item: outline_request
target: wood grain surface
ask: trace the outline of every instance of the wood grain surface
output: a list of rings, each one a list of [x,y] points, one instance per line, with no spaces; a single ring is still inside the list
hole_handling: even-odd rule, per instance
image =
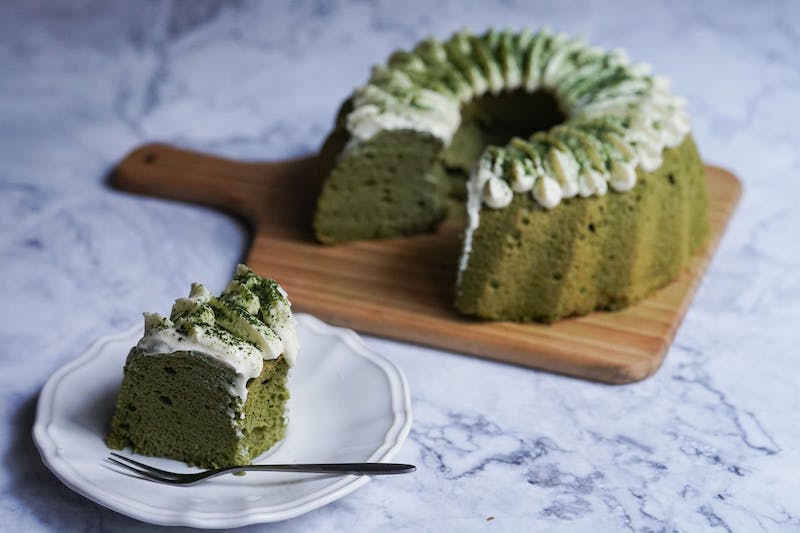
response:
[[[644,379],[658,369],[742,192],[740,182],[734,175],[718,167],[706,166],[711,202],[711,239],[706,249],[692,258],[690,266],[675,282],[640,303],[618,312],[599,312],[549,325],[480,321],[462,317],[452,309],[454,279],[460,248],[460,224],[446,221],[437,233],[332,246],[320,245],[314,240],[310,225],[315,201],[323,177],[316,157],[276,162],[239,162],[159,144],[147,144],[125,156],[112,178],[113,185],[126,191],[213,206],[243,218],[253,229],[253,239],[246,261],[257,273],[275,278],[288,292],[295,311],[308,312],[330,323],[381,336],[598,381],[624,384]]]

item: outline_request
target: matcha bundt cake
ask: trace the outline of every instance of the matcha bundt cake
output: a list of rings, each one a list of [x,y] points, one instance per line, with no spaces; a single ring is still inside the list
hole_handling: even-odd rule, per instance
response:
[[[113,450],[131,446],[136,453],[173,458],[207,468],[246,464],[283,438],[285,430],[284,406],[289,396],[286,385],[288,369],[294,364],[299,346],[295,330],[295,323],[286,294],[275,281],[258,276],[240,264],[233,279],[217,298],[202,285],[193,283],[190,295],[175,302],[169,318],[145,312],[144,336],[130,352],[124,370],[124,377],[106,442]]]
[[[327,243],[405,235],[434,230],[447,213],[450,200],[465,197],[466,217],[462,256],[457,271],[455,307],[463,313],[491,319],[552,321],[598,309],[618,309],[638,300],[678,277],[691,253],[701,246],[709,229],[705,171],[690,134],[684,100],[671,94],[667,79],[651,75],[649,65],[632,65],[622,50],[607,52],[561,34],[489,31],[480,36],[461,31],[444,42],[428,38],[409,52],[396,52],[343,106],[321,154],[332,166],[317,203],[313,226],[318,240]]]

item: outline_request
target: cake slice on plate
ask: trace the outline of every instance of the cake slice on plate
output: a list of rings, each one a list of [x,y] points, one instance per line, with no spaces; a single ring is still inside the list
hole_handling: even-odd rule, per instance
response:
[[[201,284],[193,284],[190,295],[175,301],[169,319],[157,314],[145,313],[144,337],[130,350],[124,370],[124,376],[106,444],[115,450],[130,446],[136,453],[173,458],[206,468],[246,464],[283,438],[286,426],[285,405],[288,398],[287,372],[294,365],[299,347],[294,320],[287,295],[274,280],[258,276],[244,265],[239,265],[233,279],[217,298]]]

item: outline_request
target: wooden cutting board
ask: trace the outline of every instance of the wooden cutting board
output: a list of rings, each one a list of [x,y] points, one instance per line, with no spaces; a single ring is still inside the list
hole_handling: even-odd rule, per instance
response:
[[[479,321],[459,316],[452,308],[455,272],[460,249],[459,224],[447,222],[434,234],[328,246],[316,244],[310,226],[315,200],[323,178],[315,157],[278,162],[238,162],[158,144],[149,144],[132,151],[118,166],[111,182],[120,189],[143,194],[211,205],[243,218],[253,229],[253,241],[245,262],[257,272],[274,278],[287,290],[295,310],[311,313],[330,323],[381,336],[598,381],[624,384],[644,379],[658,369],[742,192],[739,180],[727,170],[706,166],[711,201],[711,239],[706,251],[696,255],[680,279],[639,304],[615,313],[601,312],[549,325]]]

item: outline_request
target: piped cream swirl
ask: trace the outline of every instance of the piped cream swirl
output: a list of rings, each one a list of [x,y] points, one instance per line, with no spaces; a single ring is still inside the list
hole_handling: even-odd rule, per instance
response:
[[[244,265],[239,265],[234,278],[217,298],[201,284],[193,284],[189,296],[175,301],[169,319],[157,313],[145,313],[144,335],[137,345],[139,351],[146,354],[167,354],[181,351],[198,352],[231,368],[236,375],[231,392],[245,401],[247,396],[246,382],[262,373],[263,361],[283,357],[290,366],[295,365],[299,344],[296,332],[296,322],[291,310],[291,305],[284,291],[275,281],[258,276]]]
[[[448,145],[460,125],[460,105],[488,93],[493,94],[522,87],[529,92],[543,89],[552,92],[567,117],[567,123],[527,139],[515,139],[512,143],[529,145],[523,150],[506,147],[483,154],[494,159],[486,164],[495,179],[481,179],[482,172],[474,172],[471,179],[483,181],[468,189],[480,196],[482,204],[495,209],[506,207],[516,194],[530,194],[542,207],[553,208],[565,198],[606,194],[609,188],[623,193],[636,184],[636,168],[650,173],[661,165],[663,148],[679,146],[690,127],[684,99],[672,95],[668,79],[652,75],[649,64],[632,64],[623,50],[604,51],[578,40],[544,30],[535,34],[489,31],[480,37],[461,30],[443,43],[431,38],[422,42],[411,52],[396,52],[385,67],[376,67],[368,83],[354,92],[352,112],[346,117],[352,145],[366,141],[382,131],[407,129],[429,133]]]

